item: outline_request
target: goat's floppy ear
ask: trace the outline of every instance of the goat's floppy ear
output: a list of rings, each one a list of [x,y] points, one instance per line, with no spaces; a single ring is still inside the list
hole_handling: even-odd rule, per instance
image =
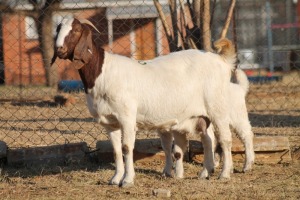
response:
[[[83,31],[81,36],[78,42],[75,47],[74,51],[74,55],[72,63],[75,68],[78,69],[82,68],[83,66],[89,62],[92,56],[92,33],[91,31],[87,25],[82,24]]]
[[[51,60],[50,66],[54,65],[53,64],[56,60],[57,56],[57,52],[55,43],[57,39],[58,35],[59,30],[60,31],[62,24],[59,24],[56,29],[56,35],[54,41],[54,48],[53,46],[54,51],[53,56]]]

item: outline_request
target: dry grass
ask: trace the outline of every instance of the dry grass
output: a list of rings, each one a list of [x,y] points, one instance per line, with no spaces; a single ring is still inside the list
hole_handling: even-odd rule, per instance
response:
[[[114,173],[112,165],[108,164],[99,166],[91,163],[65,166],[45,167],[34,167],[10,168],[4,171],[6,174],[0,180],[0,193],[1,199],[153,199],[152,190],[162,188],[170,190],[172,199],[299,199],[300,195],[299,185],[300,179],[299,163],[295,163],[291,165],[256,165],[253,171],[245,174],[237,172],[233,174],[231,180],[218,180],[216,174],[209,180],[201,180],[197,178],[197,174],[201,167],[192,163],[184,163],[184,167],[186,172],[186,177],[180,180],[169,178],[161,178],[160,173],[164,163],[158,161],[149,163],[136,163],[136,170],[137,172],[135,186],[132,188],[120,188],[116,186],[111,186],[107,184],[110,178]],[[235,166],[241,170],[242,166],[239,164]]]
[[[153,199],[152,189],[162,188],[171,190],[172,199],[300,199],[300,92],[300,76],[299,71],[284,75],[282,81],[259,85],[251,85],[250,92],[247,98],[247,104],[254,133],[258,135],[284,135],[288,137],[293,151],[294,162],[288,165],[255,165],[254,171],[244,174],[239,172],[242,167],[240,163],[234,163],[237,170],[229,181],[219,181],[216,176],[220,173],[219,168],[215,175],[209,180],[198,180],[197,173],[201,170],[201,166],[191,163],[184,163],[186,178],[182,180],[178,180],[169,178],[165,179],[159,176],[164,164],[160,161],[136,163],[137,174],[135,186],[129,189],[125,189],[113,186],[107,184],[114,172],[112,163],[93,163],[89,162],[83,163],[70,163],[63,166],[37,166],[5,167],[0,178],[0,199]],[[70,142],[86,141],[93,149],[97,140],[108,139],[103,129],[91,118],[86,107],[84,94],[80,93],[72,94],[77,104],[61,107],[54,102],[55,91],[48,88],[38,87],[21,88],[7,87],[0,87],[0,139],[6,142],[10,148],[62,144]],[[139,133],[138,137],[152,137],[154,133]]]

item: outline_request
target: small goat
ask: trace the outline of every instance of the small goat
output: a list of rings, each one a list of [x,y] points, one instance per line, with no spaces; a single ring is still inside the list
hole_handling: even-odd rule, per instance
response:
[[[254,162],[255,156],[253,146],[253,133],[251,130],[251,126],[248,118],[248,114],[246,106],[245,97],[248,91],[249,86],[249,82],[244,72],[240,69],[236,69],[235,72],[237,83],[230,83],[229,91],[230,105],[230,124],[232,128],[236,131],[245,148],[245,156],[246,154],[243,170],[245,172],[251,169]],[[216,147],[215,131],[217,136],[219,135],[214,129],[213,125],[210,124],[209,118],[201,116],[197,120],[195,129],[200,133],[201,139],[203,143],[204,151],[204,160],[203,169],[199,176],[202,178],[207,178],[214,170],[216,164],[215,161],[214,154]],[[178,156],[176,156],[176,150],[174,147],[172,155],[172,144],[173,138],[171,134],[160,134],[161,136],[162,146],[165,152],[166,156],[166,161],[164,170],[163,174],[167,176],[172,176],[172,156],[173,154],[176,161],[175,173],[177,177],[179,172],[183,175],[183,168],[178,169],[177,165],[178,166],[182,166],[182,159],[178,159]],[[187,142],[186,137],[180,142]],[[174,140],[175,146],[178,141]],[[177,137],[179,136],[174,135],[174,138]]]
[[[146,129],[155,129],[161,132],[175,132],[175,140],[180,141],[176,137],[185,137],[185,133],[189,133],[196,126],[197,116],[209,116],[213,124],[219,131],[219,139],[224,155],[224,163],[220,178],[230,178],[230,171],[232,167],[232,160],[231,151],[232,139],[229,127],[229,106],[228,91],[231,73],[236,59],[234,48],[229,40],[223,39],[216,43],[219,54],[194,50],[189,50],[172,53],[166,56],[162,56],[142,64],[135,60],[122,56],[106,52],[95,44],[92,35],[93,24],[73,18],[62,21],[57,30],[55,53],[52,62],[54,62],[57,56],[62,59],[69,59],[78,70],[84,85],[86,94],[89,111],[107,129],[114,149],[116,170],[109,184],[116,184],[124,187],[133,185],[135,173],[133,163],[133,150],[137,128]],[[176,155],[183,158],[184,143],[176,143]],[[123,154],[125,159],[125,168],[122,158]]]

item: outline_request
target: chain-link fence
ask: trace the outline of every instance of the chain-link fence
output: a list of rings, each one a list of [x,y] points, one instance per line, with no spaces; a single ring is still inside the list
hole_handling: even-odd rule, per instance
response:
[[[8,1],[2,0],[0,4],[1,13],[0,26],[0,140],[6,142],[10,148],[40,146],[69,143],[81,141],[87,142],[90,147],[94,149],[96,141],[107,139],[104,129],[90,116],[86,104],[85,96],[78,72],[72,66],[68,61],[58,60],[53,67],[49,65],[53,52],[53,41],[56,27],[65,17],[75,17],[88,19],[100,30],[100,34],[94,33],[95,41],[108,51],[141,60],[147,60],[170,53],[170,49],[167,36],[162,21],[152,0],[120,1],[51,0],[37,1]],[[293,146],[299,146],[300,128],[300,3],[296,0],[283,1],[279,0],[237,0],[231,27],[228,32],[228,37],[236,42],[239,58],[239,67],[245,70],[251,82],[250,91],[246,99],[251,122],[255,134],[279,135],[288,135]],[[211,41],[217,40],[225,23],[226,15],[230,1],[210,1],[211,27]],[[168,1],[161,1],[160,3],[168,24],[171,17]],[[187,11],[193,16],[192,6],[194,1],[184,1]],[[156,133],[138,133],[138,137],[153,137]],[[178,13],[182,12],[180,5],[178,0],[177,9]],[[184,30],[184,25],[178,23],[179,30]],[[183,17],[179,14],[178,20]],[[198,40],[203,36],[199,34]]]

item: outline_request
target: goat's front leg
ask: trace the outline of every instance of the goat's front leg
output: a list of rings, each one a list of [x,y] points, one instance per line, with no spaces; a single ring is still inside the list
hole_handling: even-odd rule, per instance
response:
[[[186,134],[185,134],[178,132],[174,132],[173,137],[174,135],[174,147],[173,151],[175,159],[176,159],[175,170],[175,174],[176,178],[183,178],[184,176],[183,160],[184,154],[187,148],[188,143]]]
[[[114,185],[120,185],[121,183],[121,181],[124,175],[124,166],[122,152],[121,134],[121,130],[117,130],[115,131],[109,132],[110,141],[111,141],[114,150],[115,168],[115,173],[111,180],[110,180],[109,184]]]
[[[161,141],[162,147],[165,153],[165,166],[163,172],[163,176],[170,177],[172,177],[173,160],[172,157],[172,151],[173,137],[171,132],[159,132],[160,137]]]
[[[205,134],[201,133],[201,140],[203,144],[204,152],[204,158],[203,169],[199,175],[200,175],[200,178],[207,178],[211,175],[210,174],[214,172],[215,163],[214,160],[214,155],[216,143],[215,137],[212,126],[211,124],[210,126],[207,130],[207,134]]]
[[[122,134],[123,138],[122,143],[122,150],[125,160],[125,171],[124,178],[123,178],[121,186],[124,187],[130,187],[134,185],[134,180],[135,174],[133,160],[133,152],[135,141],[135,134],[136,136],[135,127],[135,122],[131,121],[126,121],[122,123]],[[131,118],[129,117],[128,117],[129,119]]]

